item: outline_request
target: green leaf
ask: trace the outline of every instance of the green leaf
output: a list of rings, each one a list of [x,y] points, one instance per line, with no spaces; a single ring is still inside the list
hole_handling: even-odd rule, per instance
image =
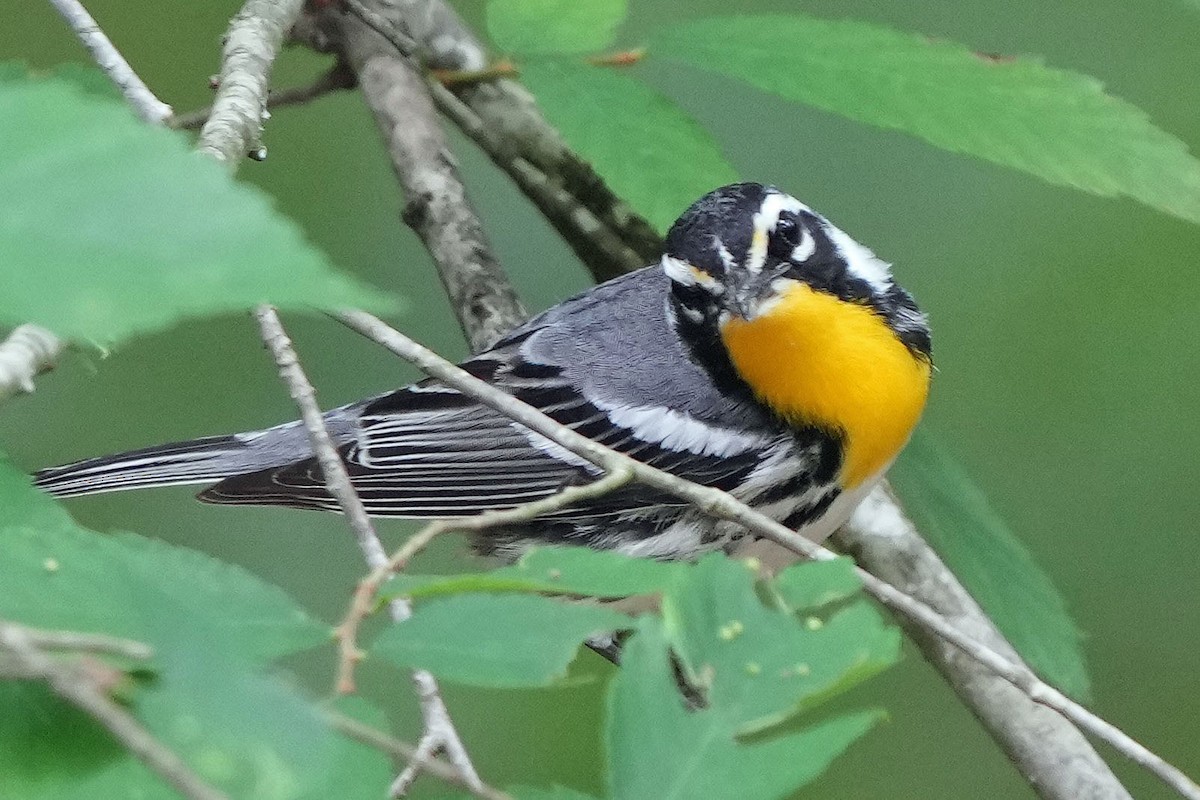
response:
[[[665,632],[656,618],[642,617],[637,632],[625,645],[621,667],[611,684],[606,734],[611,796],[619,800],[718,797],[735,797],[745,800],[768,800],[786,795],[816,778],[830,762],[873,725],[879,715],[869,712],[841,716],[794,733],[751,745],[738,743],[735,728],[719,711],[707,709],[689,713],[682,707],[672,675]]]
[[[612,43],[617,26],[623,21],[627,13],[627,0],[490,0],[487,5],[487,28],[492,40],[500,50],[516,55],[569,54],[590,52],[606,48]]]
[[[848,599],[861,592],[862,584],[855,571],[854,561],[846,556],[835,560],[797,563],[785,569],[772,581],[771,586],[785,607],[793,611],[812,610]]]
[[[889,475],[909,514],[925,537],[1015,647],[1034,669],[1068,694],[1084,699],[1089,695],[1089,681],[1081,646],[1081,635],[1066,610],[1064,602],[1050,580],[988,502],[986,497],[957,462],[940,447],[924,429],[919,429]]]
[[[197,552],[130,534],[103,535],[80,527],[58,503],[30,486],[28,478],[0,457],[0,587],[0,615],[35,627],[60,628],[151,640],[166,626],[206,625],[225,647],[252,661],[262,662],[330,640],[329,628],[306,614],[281,590],[238,568]]]
[[[375,641],[371,651],[405,668],[424,668],[448,680],[485,687],[524,687],[545,685],[564,675],[580,644],[589,636],[631,627],[630,618],[601,606],[566,603],[539,596],[468,594],[432,601],[419,607],[411,619],[388,628]]]
[[[508,794],[516,800],[596,800],[592,796],[580,792],[571,788],[562,786],[541,787],[515,786],[508,788]]]
[[[322,253],[305,241],[297,226],[274,210],[262,191],[234,181],[220,164],[192,153],[185,135],[141,123],[120,101],[81,88],[77,76],[71,79],[11,80],[0,83],[0,186],[21,187],[20,203],[7,203],[0,211],[0,285],[0,325],[38,322],[65,336],[109,344],[139,333],[162,329],[185,317],[244,310],[263,301],[294,308],[354,305],[386,310],[396,305],[379,293],[335,271]]]
[[[737,181],[738,175],[724,157],[712,136],[674,103],[625,71],[563,63],[531,64],[522,68],[522,80],[536,96],[545,115],[562,133],[569,144],[587,158],[612,189],[663,232],[698,197],[718,186]],[[620,120],[614,120],[614,109],[620,109]]]
[[[796,14],[787,16],[743,16],[704,19],[667,28],[654,36],[652,52],[708,70],[738,78],[768,92],[873,125],[908,132],[944,149],[968,154],[1031,173],[1051,183],[1082,189],[1104,196],[1124,195],[1185,219],[1200,223],[1200,165],[1179,139],[1155,127],[1138,107],[1105,93],[1097,79],[1047,67],[1030,58],[997,58],[975,53],[958,44],[924,38],[857,21],[829,21]]]
[[[311,704],[286,685],[260,671],[266,660],[328,639],[328,629],[307,616],[280,591],[244,572],[196,553],[127,535],[105,536],[79,527],[57,503],[33,489],[25,476],[0,459],[0,616],[28,625],[124,636],[148,643],[154,650],[152,681],[132,681],[123,693],[137,719],[208,781],[238,795],[287,800],[321,777],[332,757],[335,739]],[[159,782],[97,727],[39,687],[0,684],[0,771],[19,785],[15,797],[134,797],[131,787],[142,787],[147,797],[163,796]]]
[[[395,774],[391,759],[381,751],[340,734],[335,745],[330,767],[321,784],[306,786],[303,795],[307,800],[379,800],[385,787],[389,785]],[[389,730],[385,713],[358,696],[344,696],[336,699],[332,705],[334,711],[381,731]]]
[[[578,595],[605,598],[614,598],[659,592],[679,578],[686,569],[686,565],[631,557],[608,551],[599,551],[581,547],[554,547],[535,547],[523,555],[517,563],[488,572],[444,576],[399,574],[387,584],[386,600],[403,595],[414,599],[472,592],[512,592]]]
[[[861,600],[826,616],[810,615],[801,620],[786,611],[764,607],[754,590],[754,574],[742,564],[717,555],[704,558],[687,574],[687,579],[663,597],[663,618],[666,631],[691,683],[705,694],[712,712],[726,718],[740,735],[771,727],[880,671],[897,660],[900,643],[899,631],[887,625],[869,604]],[[817,595],[834,590],[845,580],[829,570],[811,570],[810,580]]]

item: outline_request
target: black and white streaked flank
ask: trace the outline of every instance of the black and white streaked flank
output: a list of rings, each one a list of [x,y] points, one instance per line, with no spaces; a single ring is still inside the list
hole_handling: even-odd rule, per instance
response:
[[[753,183],[718,189],[693,205],[671,230],[663,263],[613,280],[550,308],[462,367],[582,434],[627,455],[691,481],[723,489],[811,537],[821,539],[845,519],[870,486],[844,491],[838,481],[843,445],[838,431],[787,422],[759,401],[730,364],[709,321],[753,302],[758,281],[782,259],[799,271],[811,264],[813,287],[878,307],[908,346],[928,353],[928,331],[912,300],[892,282],[887,265],[792,197]],[[326,412],[326,421],[368,514],[410,518],[450,517],[515,506],[597,478],[597,468],[458,391],[430,380]],[[36,484],[63,497],[152,486],[217,482],[198,496],[207,503],[285,506],[336,511],[301,423],[294,422],[261,431],[214,437],[96,458],[38,472]],[[515,528],[487,532],[477,543],[478,550],[512,557],[536,542],[574,543],[656,557],[685,558],[728,544],[737,534],[734,525],[715,523],[677,499],[637,484]],[[728,274],[743,274],[745,287],[734,289]]]

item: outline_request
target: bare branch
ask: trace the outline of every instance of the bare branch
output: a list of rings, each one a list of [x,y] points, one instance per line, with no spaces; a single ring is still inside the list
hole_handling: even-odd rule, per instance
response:
[[[468,198],[429,97],[426,80],[414,64],[355,17],[337,17],[334,36],[339,40],[383,135],[390,158],[406,199],[403,220],[419,235],[432,256],[463,331],[475,350],[488,346],[527,315],[496,257],[480,222]],[[374,13],[362,7],[362,13]]]
[[[428,89],[439,111],[448,117],[508,175],[544,215],[598,281],[643,267],[659,254],[662,242],[656,238],[652,253],[647,257],[634,250],[570,192],[520,153],[514,142],[486,124],[474,110],[438,80],[428,82]],[[386,18],[358,0],[343,0],[345,7],[367,26],[381,36],[404,58],[412,60],[419,44]],[[460,306],[452,295],[451,300],[456,309]],[[515,319],[510,327],[523,319]]]
[[[1125,800],[1131,797],[1075,726],[976,660],[905,616],[897,619],[928,660],[945,676],[946,680],[1005,751],[1012,762],[1031,782],[1040,796],[1050,798],[1109,798]],[[948,622],[1021,667],[1025,663],[904,516],[888,485],[879,486],[860,506],[848,524],[834,535],[834,542],[871,573],[935,608]]]
[[[337,712],[327,712],[326,716],[332,727],[349,737],[364,744],[410,764],[420,763],[420,769],[429,773],[447,782],[461,787],[482,800],[512,800],[510,795],[486,785],[475,787],[466,784],[456,768],[436,758],[421,759],[417,747],[397,739],[384,732]]]
[[[259,161],[267,156],[261,140],[262,124],[265,118],[270,70],[284,37],[301,12],[305,0],[248,0],[233,19],[225,36],[217,92],[210,115],[201,132],[196,149],[234,168],[246,154]]]
[[[661,240],[654,228],[609,188],[587,161],[571,150],[557,130],[546,121],[532,96],[517,82],[505,79],[453,87],[457,96],[474,111],[488,129],[546,177],[552,185],[560,186],[609,231],[636,255],[637,267],[650,263],[661,253]],[[471,72],[484,69],[488,61],[483,46],[444,0],[392,0],[397,6],[409,32],[419,45],[420,53],[431,67]],[[612,272],[597,273],[597,278],[611,277]]]
[[[26,324],[14,329],[0,345],[0,401],[18,393],[34,391],[33,377],[52,368],[66,344],[49,330],[36,325]]]
[[[159,100],[134,71],[97,24],[79,0],[51,0],[52,4],[65,20],[91,54],[93,59],[119,89],[127,101],[143,120],[152,124],[163,124],[173,113],[171,107]]]
[[[388,564],[388,558],[330,436],[315,397],[315,391],[301,368],[298,358],[275,310],[269,306],[261,306],[255,311],[264,341],[272,353],[280,373],[300,411],[328,491],[335,497],[352,528],[364,557],[370,567],[377,571]],[[425,670],[415,670],[412,677],[421,706],[425,728],[421,743],[431,754],[442,749],[466,782],[476,788],[483,785],[452,722],[433,676]],[[399,623],[412,615],[407,601],[397,599],[388,604],[392,618]],[[404,788],[416,776],[416,770],[411,764],[397,780],[405,779]]]
[[[207,785],[173,752],[162,744],[131,715],[88,680],[85,673],[42,653],[29,633],[23,626],[0,619],[0,649],[8,655],[4,662],[10,661],[28,677],[44,680],[54,693],[89,715],[112,734],[124,747],[151,770],[190,800],[228,800],[225,794]]]
[[[310,84],[301,86],[269,91],[266,104],[268,109],[304,104],[330,93],[352,88],[356,85],[353,74],[348,70],[344,63],[339,61]],[[188,130],[199,129],[206,123],[212,113],[211,106],[175,116],[169,123],[173,128]]]
[[[507,393],[469,374],[363,311],[344,311],[337,315],[342,322],[420,368],[424,372],[471,397],[605,470],[630,469],[638,482],[681,498],[713,517],[738,523],[755,535],[810,559],[827,560],[838,557],[835,553],[803,537],[717,489],[694,484],[620,454],[581,435]],[[855,569],[866,591],[879,602],[967,654],[1038,703],[1050,707],[1155,774],[1184,797],[1200,800],[1200,788],[1186,775],[1113,726],[1044,682],[1023,664],[1016,663],[951,624],[935,610],[861,568]]]

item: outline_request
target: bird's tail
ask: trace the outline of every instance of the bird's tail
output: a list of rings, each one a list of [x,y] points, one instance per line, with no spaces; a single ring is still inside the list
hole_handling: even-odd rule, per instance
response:
[[[97,457],[39,471],[34,476],[34,484],[53,495],[67,497],[156,486],[211,483],[245,470],[246,455],[250,447],[241,435],[223,435],[151,447],[105,456]]]

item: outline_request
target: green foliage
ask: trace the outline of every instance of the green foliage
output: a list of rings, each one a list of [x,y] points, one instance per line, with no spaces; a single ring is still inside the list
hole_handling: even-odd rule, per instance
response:
[[[146,125],[135,118],[121,101],[83,86],[77,69],[67,78],[0,80],[0,185],[21,188],[21,203],[8,204],[0,216],[0,296],[5,297],[0,324],[41,323],[62,335],[109,344],[139,333],[162,329],[185,317],[244,310],[263,301],[296,308],[352,305],[386,309],[395,305],[381,294],[334,271],[322,253],[307,243],[296,226],[276,212],[261,191],[235,182],[219,164],[191,153],[184,135]]]
[[[530,549],[514,564],[487,572],[455,575],[397,575],[388,583],[385,598],[404,596],[414,599],[466,592],[519,592],[616,598],[662,591],[685,574],[688,568],[683,564],[631,558],[608,551],[597,551],[574,547],[549,546]]]
[[[1089,682],[1081,648],[1081,636],[1065,607],[1064,601],[1048,578],[959,464],[923,430],[918,431],[892,471],[892,480],[914,522],[1013,645],[1035,669],[1062,690],[1078,698],[1087,698]]]
[[[590,636],[629,626],[628,617],[595,605],[566,604],[535,595],[502,595],[468,594],[431,601],[407,622],[387,628],[375,641],[373,651],[402,666],[424,668],[448,680],[494,688],[540,686],[564,675],[580,644]]]
[[[966,153],[1030,173],[1052,183],[1082,189],[1104,196],[1125,195],[1182,218],[1200,223],[1200,164],[1181,141],[1155,127],[1139,108],[1105,93],[1098,81],[1087,76],[1047,67],[1031,59],[988,56],[951,42],[933,40],[858,21],[829,21],[796,14],[785,16],[730,16],[689,22],[663,30],[653,39],[653,53],[736,78],[761,89],[869,124],[906,131],[950,151]]]
[[[899,631],[885,625],[877,612],[865,602],[853,603],[832,613],[805,613],[802,625],[788,609],[764,607],[753,590],[754,576],[746,566],[720,557],[706,557],[688,572],[687,579],[666,593],[663,600],[664,627],[691,684],[704,690],[714,712],[720,713],[728,725],[740,735],[756,732],[784,721],[798,709],[817,703],[895,662],[899,652]],[[808,572],[809,565],[795,566],[792,580],[804,573],[817,594],[839,592],[841,578],[824,571]]]
[[[130,638],[151,644],[155,657],[143,667],[153,674],[129,678],[120,690],[135,715],[157,737],[186,760],[205,779],[237,796],[271,800],[322,796],[344,765],[385,761],[333,735],[312,703],[263,669],[269,660],[329,640],[328,629],[297,608],[281,591],[236,568],[191,551],[125,534],[106,536],[78,527],[60,506],[31,487],[24,475],[0,460],[0,617],[37,627],[91,632]],[[0,682],[0,773],[16,797],[172,797],[159,782],[93,722],[54,697],[41,685]],[[355,787],[353,797],[373,797],[377,794]]]
[[[820,608],[843,601],[857,594],[863,588],[855,570],[853,559],[842,557],[835,560],[796,564],[783,570],[771,584],[782,606],[793,611]]]
[[[738,742],[737,711],[731,713],[716,696],[710,697],[711,707],[691,712],[685,711],[675,691],[665,632],[657,620],[644,618],[623,653],[623,665],[610,690],[607,734],[612,798],[738,798],[753,800],[783,797],[816,777],[840,753],[874,724],[878,714],[862,713],[840,717],[752,745]]]
[[[522,79],[535,94],[547,118],[559,129],[569,144],[587,157],[609,186],[663,232],[682,210],[713,187],[737,181],[738,176],[708,132],[669,99],[626,72],[566,62],[530,64],[522,67]],[[619,109],[619,117],[614,120],[614,109]]]
[[[778,798],[810,780],[878,718],[875,712],[842,717],[778,736],[760,736],[896,661],[900,637],[858,593],[858,583],[847,561],[794,565],[774,581],[757,581],[751,565],[712,554],[696,564],[664,564],[579,548],[534,548],[519,564],[487,575],[410,576],[403,591],[413,598],[435,598],[417,606],[412,620],[383,632],[371,650],[402,665],[426,667],[442,677],[483,686],[534,686],[562,676],[581,641],[590,634],[637,627],[622,653],[622,667],[610,687],[607,733],[612,798],[705,797]],[[633,619],[606,608],[559,601],[531,594],[549,591],[556,594],[586,594],[610,598],[648,592],[661,595],[662,616]],[[672,657],[707,707],[685,712],[671,671]],[[740,741],[755,734],[754,745]]]
[[[493,0],[487,4],[487,25],[490,36],[502,51],[517,55],[585,53],[610,46],[616,29],[627,14],[627,0]]]

